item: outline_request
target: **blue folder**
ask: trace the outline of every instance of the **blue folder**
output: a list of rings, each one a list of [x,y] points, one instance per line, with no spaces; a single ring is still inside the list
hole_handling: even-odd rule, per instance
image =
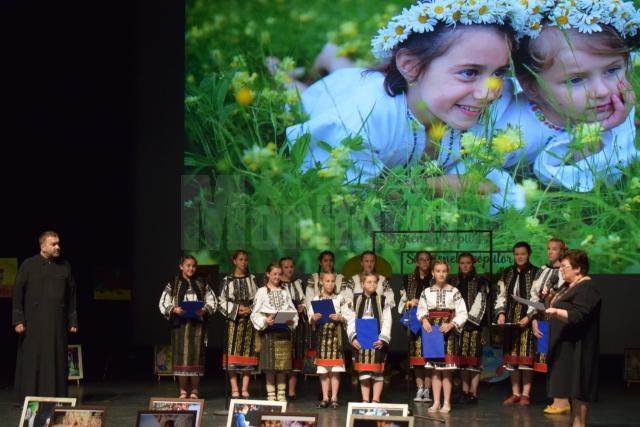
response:
[[[378,340],[379,335],[378,330],[378,320],[374,318],[372,319],[356,319],[356,331],[357,339],[363,349],[374,349],[374,342]]]
[[[183,314],[179,317],[186,319],[199,319],[201,318],[197,313],[198,310],[205,306],[204,302],[200,301],[184,301],[180,303],[180,307],[184,310]]]
[[[316,301],[311,301],[311,307],[313,307],[313,312],[322,314],[322,316],[316,323],[316,325],[321,325],[324,323],[330,322],[329,315],[332,314],[336,314],[336,310],[333,304],[333,300],[329,299],[321,299]]]
[[[440,330],[438,326],[433,325],[430,334],[422,327],[422,357],[429,359],[441,359],[445,357],[444,344],[444,336]]]
[[[401,324],[405,327],[409,327],[409,328],[413,334],[417,334],[421,328],[421,324],[417,317],[417,307],[414,307],[409,310],[405,311],[401,319]]]
[[[548,353],[549,331],[549,325],[547,321],[543,321],[539,320],[538,323],[538,329],[543,333],[543,337],[537,339],[537,348],[536,353]]]

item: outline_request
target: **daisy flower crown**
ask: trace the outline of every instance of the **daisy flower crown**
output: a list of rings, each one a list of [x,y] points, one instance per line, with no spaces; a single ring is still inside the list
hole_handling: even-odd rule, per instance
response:
[[[521,0],[515,2],[512,11],[512,24],[516,33],[516,39],[520,40],[524,37],[537,38],[544,25],[555,26],[563,30],[576,29],[582,33],[603,32],[602,25],[608,25],[614,28],[623,39],[631,39],[635,38],[640,28],[640,14],[632,2],[620,0]]]
[[[503,25],[510,15],[512,1],[504,0],[423,0],[415,3],[409,8],[405,8],[400,14],[392,18],[384,28],[380,29],[371,42],[373,55],[380,60],[386,62],[392,58],[394,49],[403,42],[413,33],[425,33],[433,31],[438,24],[444,24],[448,26],[480,24],[494,24]]]

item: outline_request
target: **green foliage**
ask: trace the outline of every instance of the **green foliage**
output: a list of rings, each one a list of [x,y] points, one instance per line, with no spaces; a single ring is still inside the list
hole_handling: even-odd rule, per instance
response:
[[[565,239],[571,248],[585,248],[591,256],[594,273],[640,272],[637,255],[640,243],[640,166],[636,164],[625,171],[623,179],[612,184],[601,179],[591,193],[568,192],[541,186],[534,180],[517,178],[527,193],[527,206],[523,212],[507,209],[489,216],[489,200],[482,192],[484,173],[517,145],[513,135],[489,135],[483,143],[466,145],[467,162],[468,173],[461,177],[461,191],[436,192],[432,182],[443,175],[436,164],[428,163],[421,167],[391,169],[374,183],[344,182],[344,172],[350,165],[349,152],[362,148],[360,138],[345,139],[339,147],[324,146],[330,157],[326,163],[302,172],[301,165],[309,146],[309,137],[287,142],[285,128],[305,120],[296,90],[287,87],[297,67],[303,67],[307,84],[319,78],[312,68],[314,58],[328,40],[338,44],[341,52],[361,64],[371,64],[370,39],[376,30],[408,3],[404,1],[355,0],[309,1],[259,0],[249,2],[196,0],[187,2],[185,109],[185,129],[188,143],[184,160],[189,176],[206,176],[211,185],[196,184],[182,208],[192,220],[183,225],[184,249],[209,256],[227,271],[230,252],[240,247],[249,250],[255,271],[283,255],[294,255],[301,271],[315,271],[319,251],[329,249],[338,252],[337,266],[353,255],[370,248],[372,230],[419,230],[494,229],[494,248],[508,251],[516,240],[528,240],[534,247],[534,263],[544,263],[546,240],[554,235]],[[265,64],[271,55],[282,60],[270,73]],[[398,256],[394,247],[380,254],[391,260]]]

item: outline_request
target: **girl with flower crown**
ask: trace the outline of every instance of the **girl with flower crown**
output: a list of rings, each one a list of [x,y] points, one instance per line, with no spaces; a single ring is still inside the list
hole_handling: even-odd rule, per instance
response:
[[[390,21],[372,41],[374,54],[382,63],[376,69],[340,68],[350,63],[335,61],[330,68],[337,69],[302,93],[302,105],[310,120],[287,129],[288,140],[294,141],[305,135],[311,135],[309,152],[303,164],[303,168],[322,167],[320,173],[330,176],[345,176],[348,183],[364,182],[382,175],[386,170],[395,166],[411,166],[428,163],[445,172],[443,177],[431,178],[434,189],[459,188],[461,182],[453,166],[461,156],[460,134],[474,125],[488,105],[500,95],[502,77],[508,67],[511,44],[510,29],[505,25],[511,2],[500,0],[463,1],[438,0],[417,2]],[[499,191],[492,195],[492,204],[500,206],[516,197],[508,193],[516,189],[507,173],[495,169],[486,176],[498,184]],[[490,193],[496,189],[492,183],[482,183],[480,191]]]
[[[514,56],[516,75],[522,91],[506,85],[501,98],[495,105],[495,128],[519,127],[521,148],[506,155],[503,165],[515,171],[531,168],[542,184],[580,192],[592,191],[599,179],[611,183],[621,178],[623,168],[640,157],[640,153],[634,144],[635,134],[634,115],[635,95],[627,78],[630,47],[635,41],[640,23],[637,11],[631,2],[608,0],[599,1],[531,0],[514,5],[511,18],[519,40]]]

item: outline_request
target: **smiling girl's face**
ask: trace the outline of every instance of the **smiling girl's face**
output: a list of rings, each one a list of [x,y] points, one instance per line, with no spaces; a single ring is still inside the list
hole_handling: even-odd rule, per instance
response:
[[[434,59],[419,76],[415,75],[416,66],[411,57],[403,57],[400,51],[396,60],[406,80],[410,83],[407,92],[407,100],[412,113],[424,124],[440,121],[453,128],[464,130],[476,124],[481,113],[489,103],[500,95],[500,89],[489,90],[488,78],[502,79],[509,65],[510,47],[503,33],[494,29],[481,26],[470,26],[464,28],[446,53]]]

